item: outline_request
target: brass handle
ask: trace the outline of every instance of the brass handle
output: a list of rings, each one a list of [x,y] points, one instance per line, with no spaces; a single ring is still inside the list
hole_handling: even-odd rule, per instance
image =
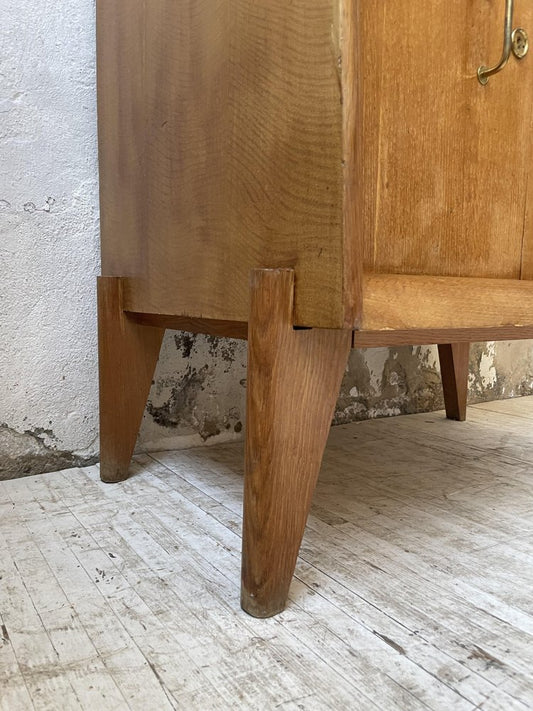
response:
[[[504,27],[504,38],[502,55],[500,61],[493,67],[480,66],[477,71],[478,80],[482,85],[486,85],[490,76],[499,72],[505,67],[512,51],[517,58],[521,59],[527,54],[529,46],[527,32],[520,28],[516,28],[513,32],[512,27],[513,18],[514,0],[506,0]]]
[[[490,76],[499,72],[506,66],[512,49],[512,25],[514,0],[506,0],[504,27],[504,39],[502,55],[500,61],[495,66],[488,68],[485,66],[480,66],[477,71],[478,80],[482,85],[486,85]]]

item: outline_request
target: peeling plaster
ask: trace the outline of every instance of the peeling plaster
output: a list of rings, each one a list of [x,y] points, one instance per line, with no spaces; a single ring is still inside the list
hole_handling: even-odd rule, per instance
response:
[[[433,410],[442,407],[442,396],[439,371],[436,366],[435,355],[432,348],[424,347],[404,347],[355,350],[351,353],[347,372],[344,377],[334,419],[334,425],[357,420],[411,413],[426,410]]]
[[[138,441],[137,450],[196,446],[201,444],[241,439],[245,415],[246,355],[246,342],[178,332],[166,332]]]
[[[212,443],[234,439],[241,434],[245,416],[246,344],[242,342],[176,333],[172,337],[167,333],[138,444],[139,449],[171,449]],[[352,351],[343,381],[332,424],[341,424],[365,419],[436,410],[444,408],[437,346],[406,347],[396,348],[361,349]],[[533,394],[533,351],[531,341],[506,343],[484,343],[471,345],[469,402]]]
[[[86,457],[76,455],[71,452],[61,450],[45,444],[45,437],[54,438],[53,433],[48,430],[44,431],[38,428],[34,431],[17,432],[3,423],[0,427],[0,480],[10,479],[80,466],[86,466],[96,462],[98,457],[94,454]]]

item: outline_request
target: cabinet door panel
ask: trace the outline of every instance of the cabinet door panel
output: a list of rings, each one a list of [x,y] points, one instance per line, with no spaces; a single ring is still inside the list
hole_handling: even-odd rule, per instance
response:
[[[533,57],[529,55],[519,62],[512,55],[507,66],[483,87],[475,76],[479,65],[495,65],[502,53],[505,0],[438,0],[426,3],[414,3],[410,0],[383,0],[362,4],[363,42],[362,47],[364,102],[365,268],[370,271],[418,274],[516,278],[520,276],[530,151],[533,80]],[[515,0],[514,25],[533,32],[533,4],[526,0]]]

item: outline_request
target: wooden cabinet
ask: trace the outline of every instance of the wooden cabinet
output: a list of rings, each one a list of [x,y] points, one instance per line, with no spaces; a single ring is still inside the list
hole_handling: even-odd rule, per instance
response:
[[[439,343],[448,415],[464,418],[467,349],[461,342],[533,337],[533,227],[529,205],[533,95],[531,57],[514,58],[483,87],[477,76],[478,66],[496,64],[501,52],[505,11],[514,10],[513,27],[533,28],[533,8],[527,0],[437,0],[431,3],[389,0],[98,0],[98,69],[102,250],[102,274],[99,287],[102,477],[113,482],[125,476],[165,327],[249,338],[249,376],[242,605],[252,614],[269,615],[283,608],[349,347],[404,343]]]

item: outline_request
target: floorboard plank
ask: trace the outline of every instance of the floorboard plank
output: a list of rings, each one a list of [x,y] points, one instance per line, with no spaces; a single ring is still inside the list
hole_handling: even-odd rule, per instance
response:
[[[450,423],[440,412],[343,425],[332,430],[286,611],[272,620],[254,620],[239,610],[240,547],[242,496],[242,446],[238,444],[137,456],[131,478],[119,485],[102,485],[97,465],[0,483],[0,709],[74,709],[283,709],[287,711],[348,708],[363,711],[449,711],[522,711],[533,709],[533,470],[530,453],[533,445],[533,397],[471,406],[467,423]]]

